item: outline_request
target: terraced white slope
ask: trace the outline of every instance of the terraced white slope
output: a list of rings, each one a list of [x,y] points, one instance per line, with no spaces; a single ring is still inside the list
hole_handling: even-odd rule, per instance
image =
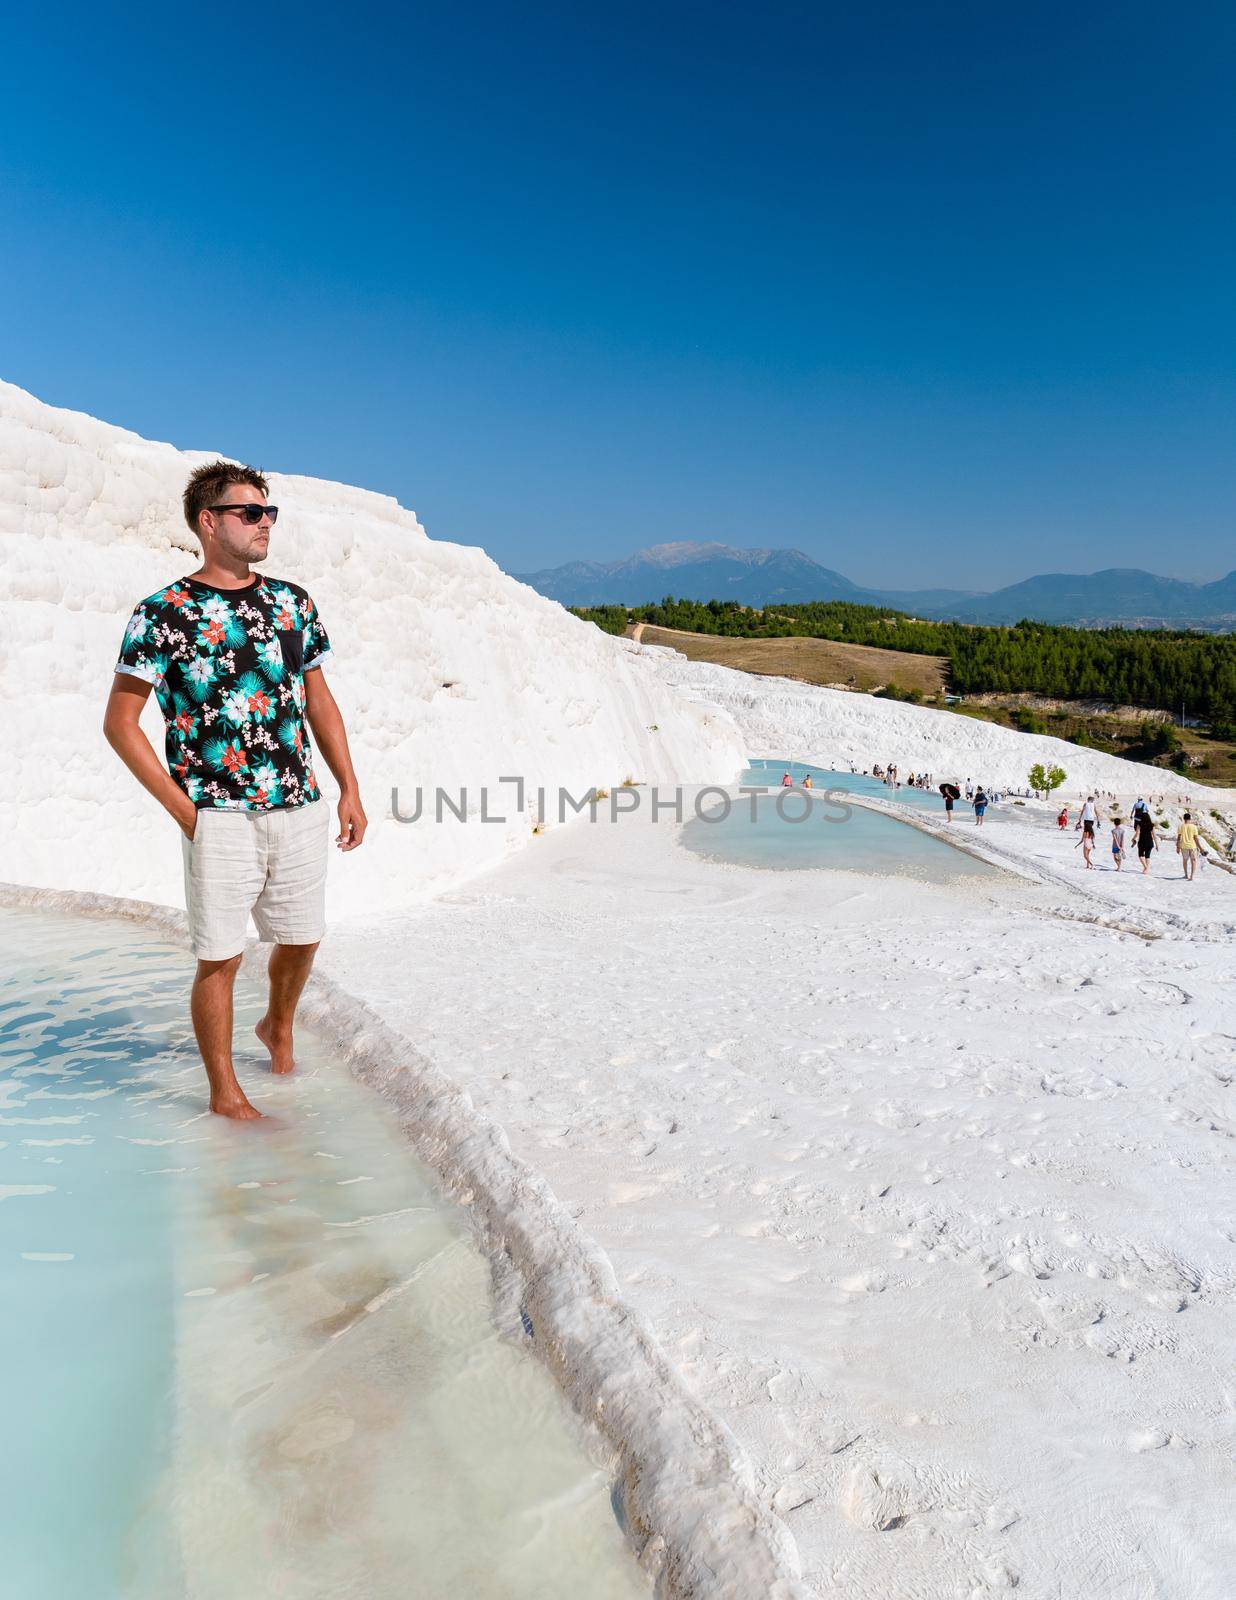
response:
[[[342,707],[373,830],[363,849],[331,862],[329,912],[337,914],[391,906],[467,877],[531,839],[531,821],[510,808],[504,774],[579,794],[593,784],[733,778],[742,762],[736,731],[729,719],[678,696],[642,656],[502,573],[482,550],[430,540],[413,514],[385,495],[310,478],[272,474],[272,500],[282,508],[265,571],[305,584],[316,600],[335,652],[327,676]],[[0,558],[5,576],[0,607],[0,879],[181,904],[181,838],[173,823],[136,784],[103,740],[100,721],[125,623],[135,602],[199,565],[198,547],[182,519],[179,498],[189,471],[214,453],[184,452],[74,412],[55,408],[0,382]],[[435,785],[454,792],[491,785],[490,812],[505,822],[430,821]],[[401,825],[391,818],[392,789],[401,791],[400,811],[411,814],[417,784],[425,786],[425,820]],[[162,757],[163,724],[152,696],[142,724]],[[337,789],[319,760],[319,776],[332,803]]]
[[[1046,736],[1029,735],[951,712],[880,699],[874,696],[801,684],[785,678],[759,677],[709,663],[693,662],[664,646],[631,646],[652,658],[668,686],[696,694],[728,712],[738,723],[749,755],[813,761],[845,770],[851,762],[861,770],[894,761],[903,775],[927,770],[939,781],[951,777],[1003,788],[1026,788],[1028,771],[1035,762],[1062,765],[1068,776],[1062,792],[1069,797],[1107,790],[1121,798],[1162,793],[1169,806],[1191,801],[1195,806],[1236,812],[1233,790],[1211,788],[1193,779]]]

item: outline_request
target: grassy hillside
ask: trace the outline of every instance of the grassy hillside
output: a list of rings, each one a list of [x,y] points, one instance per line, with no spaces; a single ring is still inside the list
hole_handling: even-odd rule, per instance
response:
[[[1216,635],[1167,630],[1075,629],[1024,621],[1007,628],[924,621],[889,609],[841,602],[818,602],[757,610],[729,601],[696,602],[667,597],[659,603],[637,607],[605,606],[575,612],[608,631],[620,633],[633,623],[732,640],[809,639],[945,659],[949,688],[959,695],[1028,693],[1070,701],[1101,700],[1181,716],[1182,709],[1225,737],[1236,740],[1236,635]]]
[[[673,647],[692,660],[713,663],[762,675],[785,676],[813,685],[836,686],[870,693],[891,684],[904,695],[916,694],[925,699],[944,695],[947,664],[945,658],[805,637],[735,638],[636,624],[626,630],[631,635],[638,629],[643,643]]]

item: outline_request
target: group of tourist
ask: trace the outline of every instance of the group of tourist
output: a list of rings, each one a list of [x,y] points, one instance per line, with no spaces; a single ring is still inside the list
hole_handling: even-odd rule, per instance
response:
[[[1139,796],[1130,812],[1129,825],[1143,875],[1148,875],[1152,853],[1171,835],[1167,824],[1156,824],[1146,799]],[[1190,881],[1194,879],[1198,862],[1207,859],[1199,828],[1190,811],[1186,810],[1174,836],[1175,848],[1182,861],[1183,876]],[[1094,870],[1093,854],[1098,830],[1101,826],[1096,795],[1091,793],[1086,799],[1073,829],[1082,835],[1073,848],[1081,847],[1086,868]],[[1108,796],[1112,803],[1110,846],[1115,871],[1121,871],[1126,857],[1126,823],[1113,796]],[[1057,816],[1057,826],[1062,831],[1068,828],[1069,815],[1067,803]]]
[[[1166,823],[1155,824],[1150,805],[1164,806],[1165,796],[1138,797],[1126,823],[1114,792],[1097,790],[1088,796],[1073,829],[1081,835],[1074,848],[1081,848],[1086,869],[1094,870],[1093,854],[1100,825],[1099,805],[1105,806],[1109,814],[1111,855],[1116,872],[1122,870],[1130,845],[1137,855],[1143,875],[1149,872],[1151,854],[1171,837],[1182,862],[1183,876],[1192,882],[1198,864],[1208,859],[1199,827],[1187,809],[1173,836]],[[963,785],[950,780],[937,785],[944,800],[946,821],[952,824],[954,805],[963,799],[973,807],[975,826],[983,826],[988,805],[1010,797],[1031,798],[1032,790],[989,790],[967,778]],[[870,776],[897,790],[903,786],[896,763],[891,762],[862,770],[862,776]],[[936,787],[932,773],[911,773],[904,781],[906,786],[924,791]],[[1069,828],[1069,806],[1064,803],[1056,819],[1061,832]],[[1236,854],[1236,829],[1232,831],[1227,850],[1229,858]],[[789,772],[783,773],[782,787],[790,787],[793,781]],[[813,782],[809,773],[802,780],[802,788],[810,789]],[[851,774],[859,775],[859,768],[851,761]]]
[[[882,767],[877,763],[871,768],[871,776],[884,782],[887,787],[898,788],[902,786],[898,766],[892,762]],[[933,785],[932,775],[927,773],[910,773],[905,781],[908,787],[920,789],[930,789]],[[851,763],[851,771],[857,771]]]
[[[982,784],[976,785],[967,777],[964,788],[964,798],[973,806],[976,826],[983,826],[987,805],[1005,799],[1007,791],[987,792]],[[957,783],[945,781],[938,786],[945,803],[946,821],[952,824],[954,803],[962,798],[963,790]],[[877,763],[871,768],[871,775],[897,790],[902,786],[897,765],[893,762],[882,767]],[[906,781],[907,786],[921,790],[930,790],[936,787],[931,773],[910,773]],[[851,771],[858,770],[851,764]]]
[[[976,826],[983,826],[987,806],[990,802],[1002,798],[1000,794],[994,793],[990,796],[981,784],[976,787],[967,779],[964,797],[973,805]],[[962,791],[956,783],[946,782],[938,786],[945,803],[946,822],[951,824],[953,819],[953,808],[955,803],[962,798]]]

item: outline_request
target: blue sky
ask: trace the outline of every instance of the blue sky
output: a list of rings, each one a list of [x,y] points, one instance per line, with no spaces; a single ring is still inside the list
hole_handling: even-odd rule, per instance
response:
[[[1233,567],[1236,225],[1235,8],[1057,4],[477,6],[79,6],[71,0],[41,21],[30,6],[9,15],[0,81],[0,375],[45,398],[167,440],[397,494],[437,537],[482,544],[509,570],[620,556],[668,538],[798,547],[863,584],[989,587],[1040,571],[1135,565],[1194,579]]]

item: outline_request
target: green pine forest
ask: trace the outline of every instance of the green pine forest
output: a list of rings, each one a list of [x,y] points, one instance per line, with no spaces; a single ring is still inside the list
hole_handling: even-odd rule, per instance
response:
[[[1013,626],[978,626],[918,619],[895,611],[843,602],[788,604],[762,610],[745,608],[733,601],[696,601],[666,597],[658,603],[632,607],[617,605],[573,609],[576,615],[618,635],[633,621],[691,632],[749,638],[803,636],[948,658],[950,689],[957,695],[1028,692],[1066,700],[1097,699],[1199,718],[1220,738],[1236,738],[1236,636],[1182,631],[1116,628],[1085,630],[1024,620]]]

